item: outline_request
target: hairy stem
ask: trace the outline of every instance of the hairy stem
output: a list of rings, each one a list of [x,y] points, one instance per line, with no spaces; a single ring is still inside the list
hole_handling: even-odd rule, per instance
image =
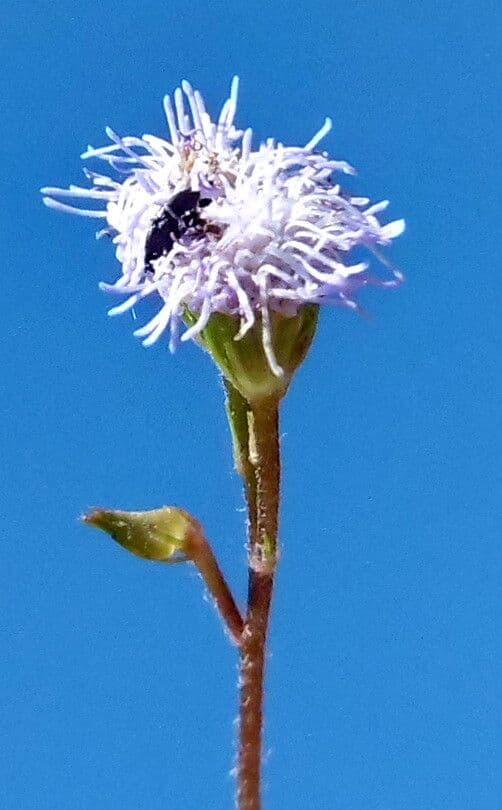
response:
[[[240,729],[238,775],[238,810],[261,810],[260,792],[263,724],[263,692],[267,635],[277,555],[278,516],[280,487],[280,466],[278,420],[278,402],[274,398],[250,405],[248,413],[248,448],[247,463],[244,467],[249,514],[249,576],[248,607],[240,650]]]
[[[244,625],[242,617],[233,596],[220,568],[210,545],[202,534],[194,532],[186,542],[188,556],[197,567],[201,574],[213,598],[223,620],[233,640],[238,647],[241,643]]]

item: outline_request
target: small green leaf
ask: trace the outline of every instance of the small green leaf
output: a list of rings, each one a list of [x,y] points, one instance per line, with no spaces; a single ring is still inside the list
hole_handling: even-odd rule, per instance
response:
[[[106,532],[118,543],[136,555],[146,559],[167,562],[177,562],[189,560],[188,550],[192,536],[201,532],[198,522],[185,511],[174,507],[164,507],[155,510],[130,512],[117,510],[109,510],[98,508],[83,516],[84,522]]]

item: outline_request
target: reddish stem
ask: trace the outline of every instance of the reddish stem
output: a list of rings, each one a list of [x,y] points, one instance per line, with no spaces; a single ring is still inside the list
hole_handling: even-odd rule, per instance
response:
[[[233,596],[219,566],[209,543],[201,533],[193,532],[186,544],[186,550],[187,554],[199,570],[210,592],[234,642],[240,647],[244,626],[244,622]]]
[[[240,732],[238,774],[238,810],[261,810],[261,779],[263,720],[263,697],[267,635],[277,555],[277,542],[280,475],[279,436],[278,427],[278,402],[274,400],[261,402],[251,406],[249,424],[249,458],[254,479],[247,482],[246,488],[248,499],[250,536],[249,541],[249,581],[248,606],[241,646],[240,679]]]

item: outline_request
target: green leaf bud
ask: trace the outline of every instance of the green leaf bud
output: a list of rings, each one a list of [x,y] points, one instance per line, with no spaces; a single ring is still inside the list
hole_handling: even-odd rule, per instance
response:
[[[188,550],[194,536],[202,533],[199,523],[184,510],[173,507],[163,507],[148,511],[133,511],[109,510],[97,508],[82,517],[84,522],[108,533],[115,541],[134,554],[145,559],[167,562],[179,562],[189,560]]]

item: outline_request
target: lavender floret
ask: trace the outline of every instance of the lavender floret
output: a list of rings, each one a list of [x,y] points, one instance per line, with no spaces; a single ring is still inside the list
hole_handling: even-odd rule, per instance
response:
[[[206,327],[213,313],[226,313],[239,319],[238,340],[259,321],[265,353],[275,375],[283,373],[274,354],[270,326],[272,311],[293,317],[304,304],[329,304],[359,309],[355,296],[360,288],[368,284],[395,288],[402,280],[402,274],[379,252],[404,230],[403,219],[382,225],[377,217],[388,205],[387,200],[371,205],[368,199],[348,195],[334,180],[335,173],[355,174],[351,166],[316,150],[319,142],[331,129],[330,119],[304,147],[288,147],[270,139],[253,151],[251,129],[239,130],[234,126],[239,81],[234,77],[229,95],[216,122],[207,114],[202,96],[186,81],[174,92],[174,102],[166,95],[164,105],[171,141],[150,135],[121,137],[107,128],[110,145],[96,149],[90,146],[81,157],[102,160],[112,176],[84,170],[93,187],[43,188],[45,204],[58,210],[105,220],[99,235],[111,235],[123,273],[113,285],[101,283],[102,290],[126,296],[124,301],[109,311],[110,316],[125,312],[151,293],[161,298],[161,309],[149,323],[134,332],[148,347],[169,328],[171,351],[181,342],[194,338]],[[362,246],[390,270],[390,278],[383,279],[370,272],[368,261],[351,261],[352,250]],[[188,209],[179,215],[170,208],[184,191],[192,195]],[[105,209],[84,209],[75,204],[80,197],[104,202]],[[197,317],[194,323],[179,335],[186,307]],[[154,255],[151,250],[153,229],[157,229]],[[56,198],[71,198],[70,205]]]

